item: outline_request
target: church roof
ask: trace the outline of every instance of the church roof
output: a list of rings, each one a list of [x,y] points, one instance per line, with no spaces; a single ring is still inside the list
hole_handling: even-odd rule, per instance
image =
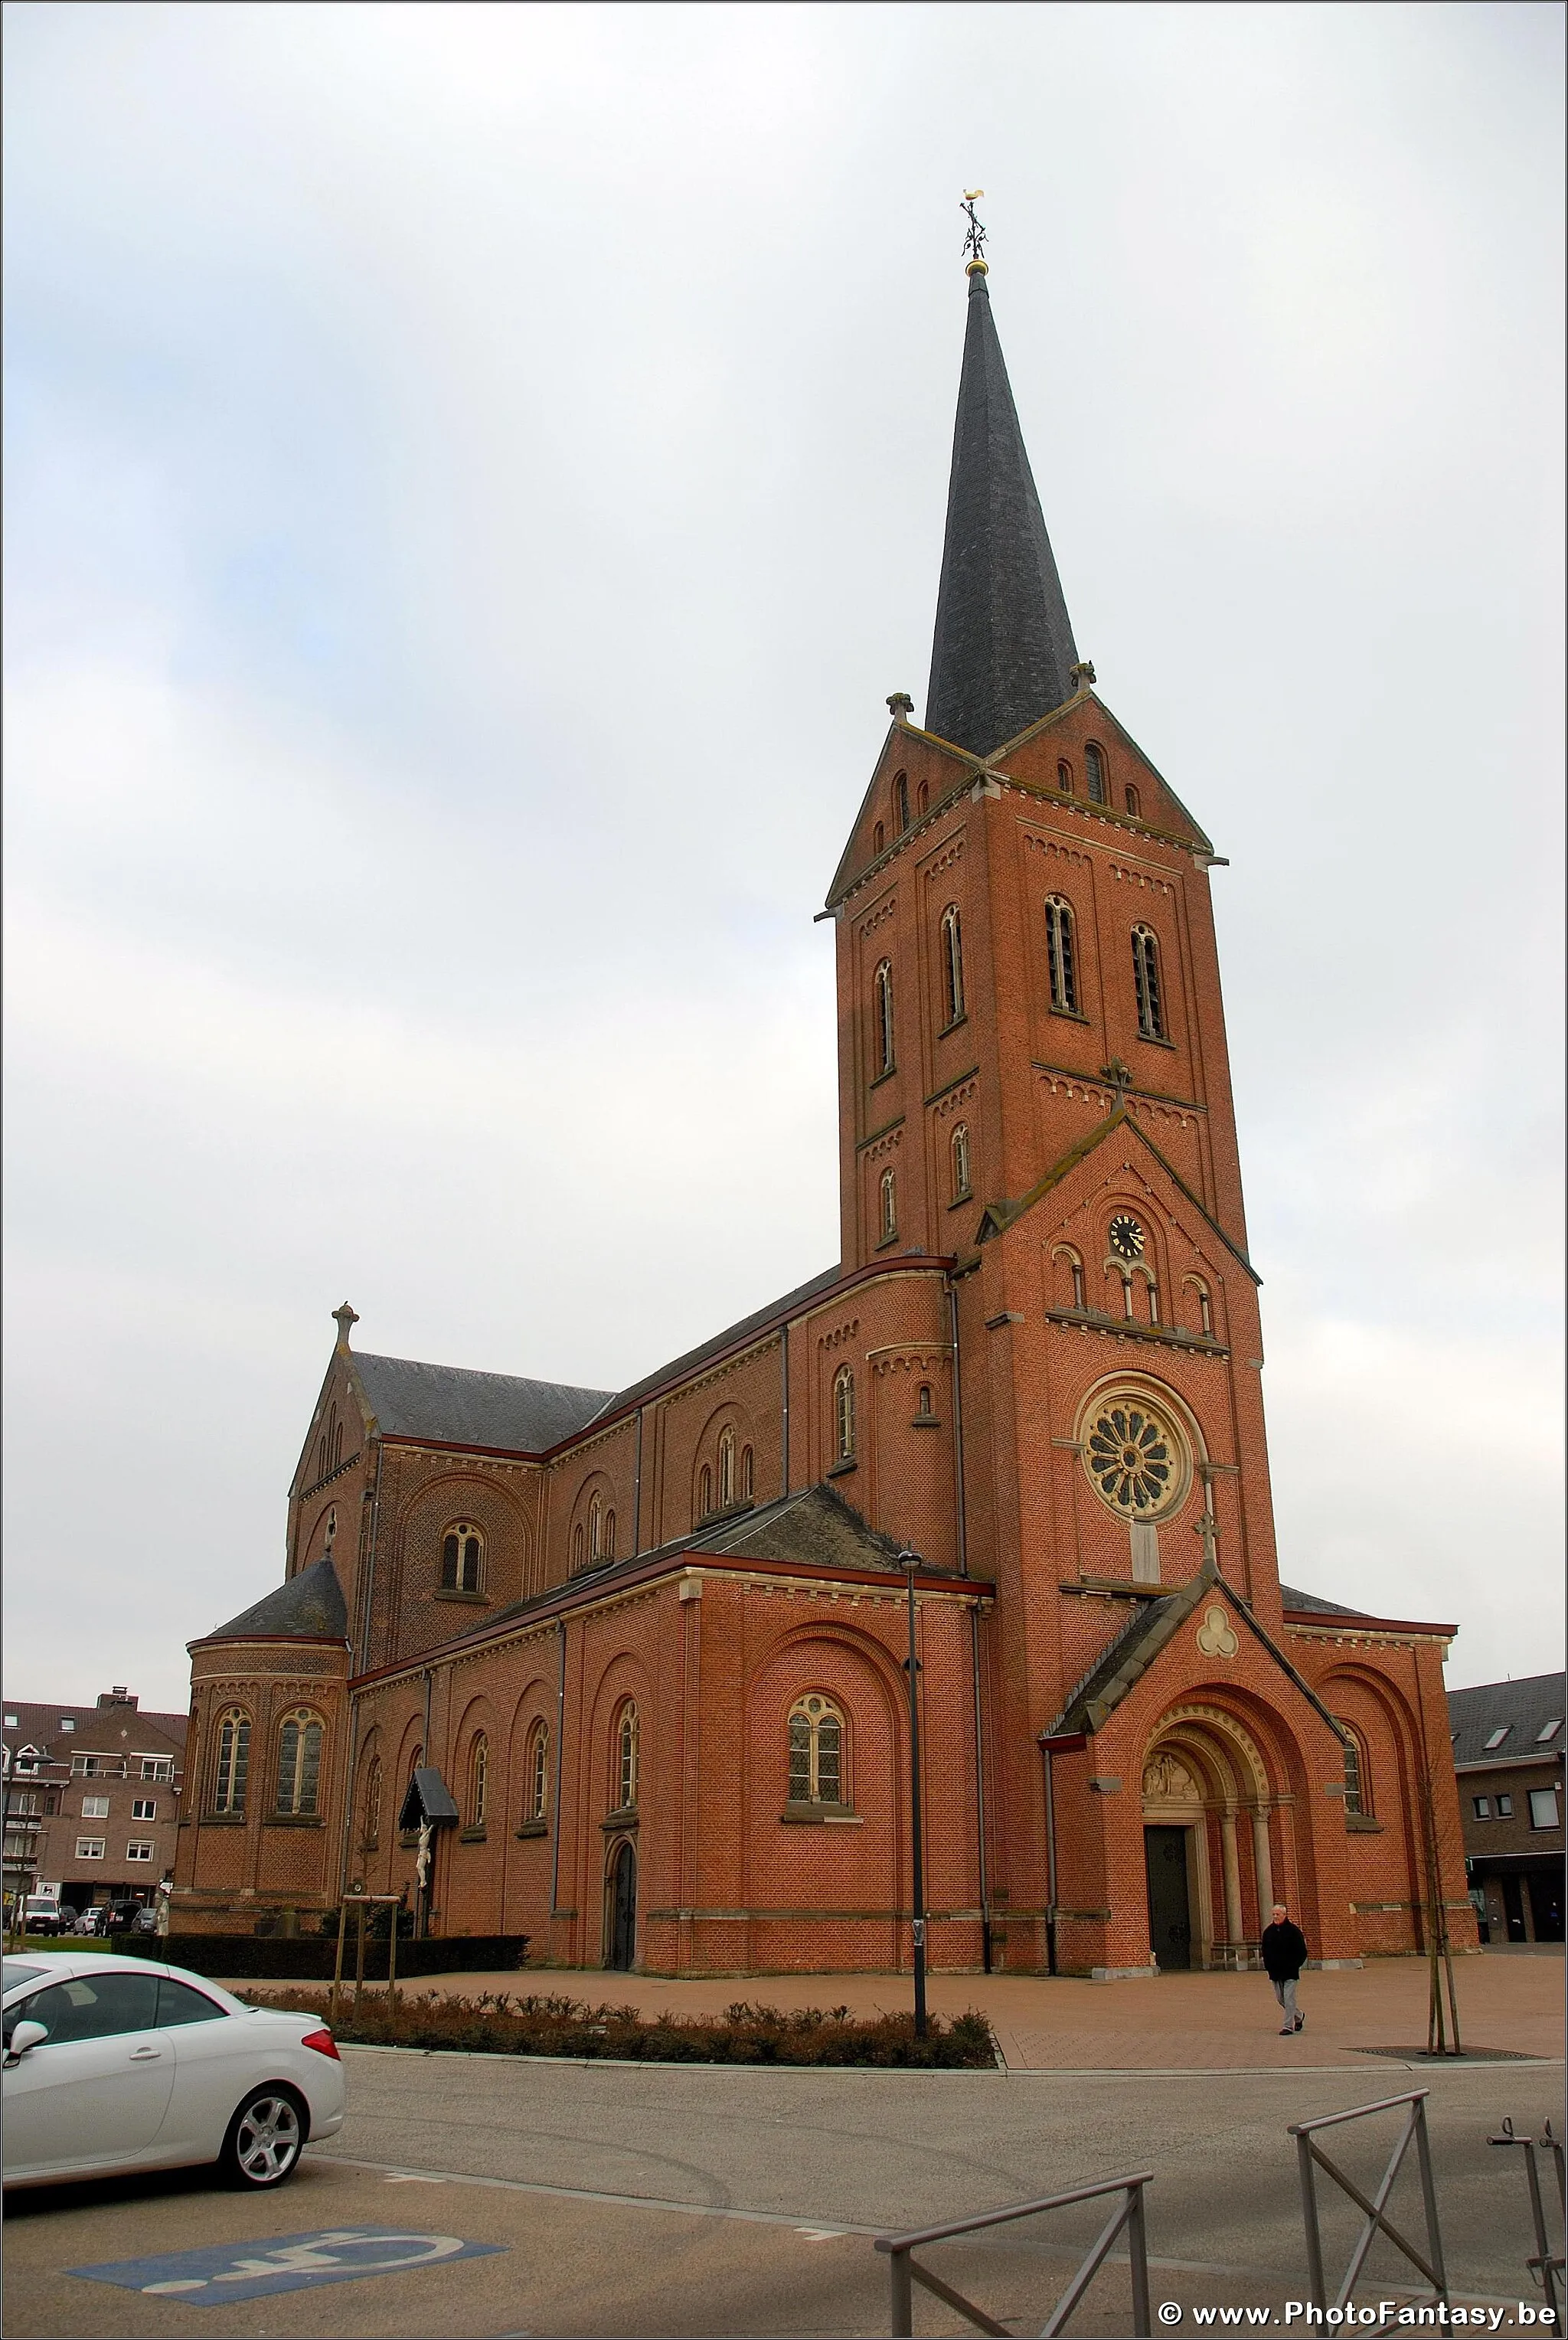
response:
[[[332,1560],[324,1556],[204,1638],[207,1641],[253,1637],[347,1640],[347,1609],[340,1582]]]
[[[842,1274],[841,1266],[836,1264],[614,1394],[613,1400],[607,1401],[605,1410],[618,1411],[640,1400],[667,1383],[680,1378],[710,1357],[719,1354],[839,1282]]]
[[[611,1402],[611,1392],[354,1352],[352,1357],[362,1388],[382,1433],[534,1453],[543,1452],[581,1431]]]
[[[1350,1617],[1365,1617],[1371,1613],[1345,1607],[1318,1596],[1286,1586],[1282,1582],[1279,1587],[1284,1609],[1302,1612],[1316,1612]]]
[[[970,273],[967,331],[955,430],[945,540],[924,729],[978,756],[986,757],[1072,696],[1077,653],[994,322],[985,272],[978,267]]]
[[[830,1486],[820,1483],[722,1522],[691,1538],[689,1548],[692,1555],[708,1554],[863,1569],[898,1567],[899,1547],[894,1541],[876,1531]]]

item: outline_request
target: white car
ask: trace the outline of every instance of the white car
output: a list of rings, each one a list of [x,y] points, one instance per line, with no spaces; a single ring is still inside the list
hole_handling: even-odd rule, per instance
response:
[[[252,2189],[276,2186],[292,2175],[305,2143],[336,2135],[344,2118],[344,2074],[330,2031],[311,2016],[251,2008],[211,1980],[167,1964],[82,1950],[4,1959],[4,2182],[7,2187],[213,2162],[232,2183]]]

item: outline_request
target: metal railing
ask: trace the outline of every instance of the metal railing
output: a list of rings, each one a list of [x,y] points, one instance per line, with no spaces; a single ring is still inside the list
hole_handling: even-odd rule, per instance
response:
[[[1041,2340],[1060,2335],[1125,2227],[1127,2232],[1133,2296],[1131,2332],[1135,2340],[1148,2340],[1151,2325],[1143,2190],[1154,2174],[1145,2171],[913,2232],[876,2238],[875,2248],[889,2256],[890,2331],[897,2340],[908,2340],[913,2332],[913,2285],[919,2284],[982,2333],[1016,2340],[1008,2326],[995,2320],[913,2258],[917,2248],[1008,2222],[1116,2194],[1123,2197],[1107,2225],[1083,2259],[1042,2331]]]
[[[1561,2328],[1561,2296],[1557,2278],[1564,2275],[1564,2254],[1551,2251],[1536,2155],[1538,2147],[1553,2156],[1561,2214],[1564,2202],[1564,2166],[1563,2141],[1554,2134],[1549,2118],[1545,2122],[1541,2138],[1515,2135],[1511,2117],[1504,2117],[1500,2133],[1488,2138],[1490,2145],[1523,2147],[1536,2245],[1536,2255],[1526,2258],[1526,2266],[1543,2287],[1545,2315],[1554,2330]]]
[[[1345,2307],[1377,2234],[1381,2231],[1434,2286],[1434,2303],[1449,2304],[1425,2115],[1426,2089],[1410,2092],[1290,2127],[1287,2133],[1296,2140],[1306,2250],[1308,2299],[1315,2306],[1338,2312]],[[1317,2132],[1400,2107],[1407,2107],[1405,2123],[1374,2196],[1370,2199],[1315,2143]],[[1315,2176],[1320,2167],[1366,2216],[1337,2295],[1328,2300]],[[1426,2226],[1427,2256],[1422,2255],[1385,2216],[1385,2206],[1412,2140],[1415,2141]]]

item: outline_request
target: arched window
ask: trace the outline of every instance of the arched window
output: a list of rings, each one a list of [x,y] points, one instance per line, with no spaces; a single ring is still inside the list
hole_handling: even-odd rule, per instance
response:
[[[590,1500],[588,1521],[588,1547],[590,1559],[597,1562],[602,1555],[602,1506],[599,1496],[596,1492]]]
[[[947,1024],[951,1026],[965,1015],[965,1006],[960,915],[958,906],[949,904],[943,911],[941,920],[942,956]]]
[[[1126,812],[1136,818],[1140,813],[1140,801],[1138,789],[1133,784],[1126,784],[1124,788],[1124,800]]]
[[[368,1852],[376,1849],[379,1839],[382,1788],[382,1766],[379,1757],[372,1755],[366,1767],[362,1805],[362,1850]]]
[[[929,1383],[922,1383],[918,1385],[917,1406],[917,1418],[923,1420],[931,1418],[933,1414],[932,1390]]]
[[[836,1706],[817,1693],[803,1697],[790,1711],[788,1734],[789,1800],[791,1803],[824,1803],[837,1806],[844,1804],[844,1721]]]
[[[883,852],[885,846],[885,831],[883,823],[879,821],[874,825],[873,838],[873,853],[878,856]]]
[[[1072,768],[1069,763],[1064,760],[1057,763],[1057,779],[1058,788],[1067,793],[1073,793],[1074,778]]]
[[[1052,1009],[1071,1014],[1079,1013],[1074,916],[1070,905],[1061,896],[1050,896],[1045,902],[1050,1000]]]
[[[713,1480],[711,1467],[705,1462],[701,1467],[699,1481],[699,1518],[707,1517],[713,1511]]]
[[[1186,1281],[1195,1296],[1199,1323],[1199,1330],[1206,1336],[1212,1336],[1214,1329],[1211,1296],[1206,1284],[1199,1278],[1192,1277]]]
[[[616,1533],[616,1515],[613,1508],[607,1508],[604,1514],[602,1532],[602,1556],[607,1562],[615,1558]]]
[[[616,1810],[631,1810],[637,1807],[639,1798],[640,1730],[638,1711],[634,1702],[627,1701],[620,1709],[617,1719],[614,1743]]]
[[[748,1445],[741,1450],[740,1462],[740,1496],[743,1501],[752,1500],[754,1495],[754,1453],[751,1446]]]
[[[1086,1292],[1083,1262],[1080,1255],[1070,1246],[1061,1244],[1052,1255],[1057,1266],[1055,1286],[1058,1298],[1078,1311],[1086,1308]]]
[[[884,960],[876,968],[874,979],[875,1043],[878,1077],[893,1070],[895,1062],[895,1042],[892,974],[889,961]]]
[[[1085,757],[1087,797],[1091,802],[1104,804],[1107,801],[1107,795],[1104,756],[1101,749],[1096,744],[1086,745]]]
[[[918,811],[923,815],[928,808],[928,783],[923,778],[918,785]]]
[[[474,1592],[480,1589],[483,1545],[481,1532],[471,1522],[459,1522],[447,1528],[442,1542],[442,1585],[443,1589]]]
[[[283,1814],[315,1815],[318,1811],[323,1730],[322,1722],[309,1709],[301,1708],[284,1717],[279,1734],[276,1810]]]
[[[955,1125],[950,1142],[952,1181],[952,1198],[955,1202],[966,1199],[971,1195],[971,1167],[969,1134],[965,1123]]]
[[[1336,1718],[1345,1735],[1344,1755],[1345,1804],[1347,1814],[1370,1817],[1373,1810],[1370,1790],[1370,1776],[1365,1759],[1365,1744],[1359,1732],[1342,1718]]]
[[[839,1370],[834,1381],[834,1414],[837,1459],[843,1462],[854,1458],[856,1448],[855,1389],[853,1372],[847,1364]]]
[[[735,1466],[736,1446],[733,1430],[728,1426],[721,1432],[719,1445],[719,1460],[718,1479],[719,1508],[726,1508],[733,1502],[735,1492]]]
[[[213,1790],[213,1810],[219,1814],[241,1814],[244,1811],[251,1724],[249,1716],[240,1707],[230,1707],[220,1716],[216,1739]]]
[[[890,1165],[882,1173],[880,1182],[880,1240],[886,1242],[893,1239],[897,1234],[896,1174]]]
[[[583,1526],[580,1521],[572,1529],[572,1564],[574,1569],[580,1569],[584,1565],[585,1554],[585,1542]]]
[[[900,771],[895,777],[893,784],[893,805],[895,822],[900,834],[909,826],[909,802],[907,775]]]
[[[1133,929],[1132,939],[1138,1026],[1141,1036],[1161,1039],[1166,1038],[1157,940],[1151,928],[1141,924]]]
[[[488,1782],[488,1740],[483,1730],[475,1733],[470,1748],[468,1769],[468,1802],[467,1825],[474,1829],[485,1825]]]
[[[523,1818],[525,1821],[541,1821],[547,1818],[550,1734],[548,1724],[541,1720],[531,1725],[526,1748],[524,1775],[524,1802]]]
[[[332,1459],[334,1471],[342,1460],[344,1431],[342,1423],[339,1423],[334,1425],[332,1443]]]

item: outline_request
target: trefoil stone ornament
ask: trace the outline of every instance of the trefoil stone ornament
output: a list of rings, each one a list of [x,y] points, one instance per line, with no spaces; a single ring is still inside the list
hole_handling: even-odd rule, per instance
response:
[[[1214,1601],[1206,1606],[1202,1623],[1196,1636],[1196,1647],[1205,1657],[1231,1659],[1236,1655],[1239,1647],[1239,1640],[1221,1602]]]

